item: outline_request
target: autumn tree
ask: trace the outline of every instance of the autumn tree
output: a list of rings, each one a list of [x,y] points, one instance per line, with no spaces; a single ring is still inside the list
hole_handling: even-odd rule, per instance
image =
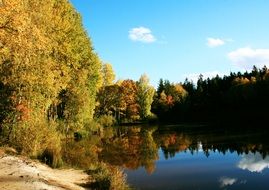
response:
[[[0,114],[1,122],[16,127],[20,124],[24,126],[38,126],[40,122],[49,122],[53,120],[57,123],[61,118],[62,127],[66,128],[66,131],[73,131],[83,128],[93,117],[98,82],[100,79],[101,62],[96,54],[93,50],[92,43],[82,25],[81,17],[73,7],[68,0],[44,0],[40,1],[18,0],[8,0],[0,9],[0,89],[4,94],[0,96],[6,98],[0,104],[4,106],[4,110],[0,109]]]
[[[128,120],[135,120],[139,118],[139,106],[137,102],[137,86],[135,81],[128,79],[126,80],[124,80],[121,84],[122,90],[122,94],[123,98],[121,101],[121,106],[124,114],[124,118],[125,118]]]
[[[54,78],[56,78],[53,69],[52,70],[54,62],[50,55],[52,51],[51,40],[47,32],[50,17],[52,19],[52,10],[46,10],[48,7],[53,6],[53,2],[49,1],[35,2],[13,0],[5,2],[4,6],[0,10],[1,17],[0,20],[0,38],[1,44],[0,51],[1,55],[0,62],[0,80],[3,84],[5,88],[11,89],[12,93],[8,98],[12,105],[14,114],[19,116],[12,115],[6,122],[16,122],[13,118],[17,118],[19,121],[20,115],[25,115],[27,111],[39,118],[42,114],[42,110],[46,110],[49,106],[53,97],[57,96],[60,87]],[[39,13],[43,11],[43,15]]]
[[[97,95],[97,105],[95,111],[96,118],[97,117],[99,117],[103,115],[112,115],[118,118],[120,113],[121,108],[120,105],[121,102],[123,97],[122,94],[122,87],[116,84],[115,85],[105,86],[100,89]]]
[[[155,92],[155,89],[150,85],[149,80],[149,79],[145,73],[144,75],[142,75],[137,83],[137,99],[140,109],[140,111],[139,109],[141,119],[145,119],[147,117],[151,114],[151,105],[153,101],[153,97]]]
[[[108,63],[105,63],[104,65],[103,63],[102,70],[103,86],[107,86],[112,85],[115,79],[115,75],[112,65]]]

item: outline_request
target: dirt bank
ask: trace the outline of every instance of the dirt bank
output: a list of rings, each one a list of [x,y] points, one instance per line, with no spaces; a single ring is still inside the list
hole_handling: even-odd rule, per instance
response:
[[[3,190],[65,190],[86,190],[82,186],[89,181],[89,176],[81,170],[67,169],[52,169],[46,165],[36,161],[31,160],[25,157],[9,155],[4,153],[0,151],[0,189]]]

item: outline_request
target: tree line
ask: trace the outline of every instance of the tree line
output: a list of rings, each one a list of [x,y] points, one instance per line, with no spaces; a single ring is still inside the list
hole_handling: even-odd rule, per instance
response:
[[[269,105],[268,96],[269,98],[269,71],[266,66],[260,69],[254,66],[252,71],[247,71],[244,73],[239,72],[237,73],[231,72],[230,75],[221,77],[218,75],[210,79],[211,78],[204,79],[202,75],[200,75],[196,85],[187,79],[182,83],[175,85],[167,80],[163,81],[162,78],[159,83],[152,107],[152,112],[156,114],[161,121],[166,122],[198,121],[211,121],[218,122],[233,121],[240,122],[244,121],[261,122],[265,122],[268,114],[267,106]],[[178,90],[176,91],[176,86],[178,86]]]
[[[136,81],[129,79],[124,80],[120,80],[115,83],[112,81],[106,81],[103,86],[99,90],[97,96],[97,105],[95,111],[96,118],[104,115],[110,115],[116,119],[120,123],[125,122],[135,122],[139,121],[144,120],[151,116],[151,105],[153,101],[153,97],[155,92],[154,88],[150,85],[148,75],[143,74],[138,81]],[[113,73],[112,67],[110,65],[110,73]],[[104,66],[106,67],[110,64],[106,64]],[[108,74],[103,73],[107,76]],[[113,80],[114,78],[109,77]]]

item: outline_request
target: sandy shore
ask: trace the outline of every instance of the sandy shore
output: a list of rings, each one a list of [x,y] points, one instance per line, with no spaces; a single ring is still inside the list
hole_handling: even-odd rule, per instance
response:
[[[0,152],[0,189],[3,190],[86,190],[81,185],[85,184],[89,181],[89,176],[81,170],[67,169],[52,169],[46,165],[39,162],[31,160],[25,157],[8,155]]]

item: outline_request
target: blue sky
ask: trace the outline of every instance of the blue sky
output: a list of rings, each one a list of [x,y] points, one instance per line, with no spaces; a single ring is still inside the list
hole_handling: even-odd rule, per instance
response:
[[[141,74],[146,73],[150,78],[152,84],[156,86],[160,78],[168,79],[172,82],[183,82],[186,77],[194,79],[201,73],[206,77],[218,74],[222,75],[227,74],[231,71],[242,71],[250,69],[254,64],[260,67],[264,65],[269,65],[269,0],[70,0],[82,16],[84,25],[90,36],[93,42],[94,48],[104,62],[108,62],[112,64],[118,79],[131,79],[138,80]]]

